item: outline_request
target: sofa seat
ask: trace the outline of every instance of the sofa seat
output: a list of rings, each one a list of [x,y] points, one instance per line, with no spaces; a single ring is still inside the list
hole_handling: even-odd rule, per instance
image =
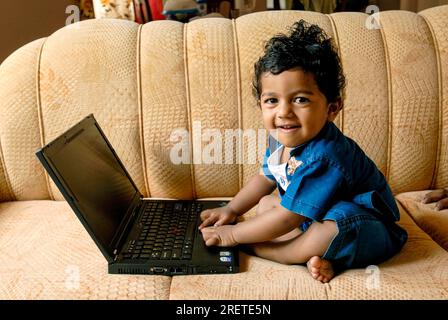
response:
[[[265,299],[269,300],[284,299],[431,299],[448,299],[448,253],[439,246],[414,223],[403,208],[399,206],[401,214],[400,224],[408,231],[409,239],[401,252],[396,256],[377,267],[371,267],[364,269],[354,269],[343,272],[326,284],[321,283],[313,279],[309,274],[305,266],[298,265],[288,266],[240,253],[240,273],[233,275],[209,275],[177,276],[173,277],[170,292],[170,299]]]
[[[448,298],[448,254],[417,226],[401,206],[402,218],[400,223],[409,233],[409,241],[397,256],[375,268],[349,270],[337,276],[327,285],[311,279],[305,266],[288,266],[240,253],[241,272],[233,275],[207,275],[167,277],[159,276],[111,275],[107,273],[107,262],[65,201],[14,201],[0,204],[0,253],[3,258],[0,264],[0,296],[7,299],[431,299]]]
[[[448,209],[441,210],[439,211],[435,210],[436,203],[423,204],[421,201],[427,193],[432,190],[422,191],[408,192],[397,195],[396,199],[402,204],[406,211],[412,218],[420,228],[424,230],[428,234],[441,246],[446,250],[448,250]]]
[[[0,204],[0,289],[0,298],[5,299],[168,299],[171,278],[166,276],[116,275],[107,274],[107,262],[79,221],[67,203],[62,201],[15,201]]]

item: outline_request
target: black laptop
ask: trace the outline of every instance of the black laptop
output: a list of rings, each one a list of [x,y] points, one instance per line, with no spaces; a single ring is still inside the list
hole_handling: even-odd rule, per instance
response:
[[[200,223],[200,212],[206,209],[226,205],[225,201],[163,200],[144,199],[92,114],[35,153],[56,185],[107,260],[109,273],[118,274],[150,274],[173,275],[227,273],[236,273],[239,269],[237,248],[206,247],[198,227]]]

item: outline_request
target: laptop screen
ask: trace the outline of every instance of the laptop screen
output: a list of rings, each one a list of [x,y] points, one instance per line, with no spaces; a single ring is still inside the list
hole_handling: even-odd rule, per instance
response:
[[[88,125],[77,131],[68,138],[64,137],[64,143],[55,144],[53,150],[48,150],[46,156],[70,195],[72,196],[85,220],[97,238],[103,246],[109,247],[126,213],[138,191],[122,167],[99,130],[95,122],[90,121]]]

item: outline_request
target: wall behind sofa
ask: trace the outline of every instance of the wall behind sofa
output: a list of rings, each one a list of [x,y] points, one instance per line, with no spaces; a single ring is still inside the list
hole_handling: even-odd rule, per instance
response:
[[[64,26],[66,20],[69,15],[65,13],[67,6],[76,2],[73,0],[52,0],[12,1],[0,0],[2,11],[0,22],[0,63],[14,51],[29,42],[39,38],[45,37]]]

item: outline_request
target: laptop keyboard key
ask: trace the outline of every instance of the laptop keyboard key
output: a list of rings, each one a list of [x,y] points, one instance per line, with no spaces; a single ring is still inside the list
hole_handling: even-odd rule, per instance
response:
[[[161,255],[161,251],[155,251],[151,254],[151,258],[155,259],[159,259],[160,255]]]
[[[202,212],[202,205],[198,203],[188,204],[184,202],[167,202],[165,203],[149,202],[141,221],[142,229],[137,241],[133,241],[129,247],[128,254],[133,258],[139,257],[143,259],[191,259],[193,242],[196,232],[195,228],[198,215]]]
[[[181,255],[181,249],[173,249],[172,252],[171,258],[174,259],[180,259]]]
[[[163,251],[161,255],[161,259],[170,259],[171,257],[171,252],[170,250],[167,250]]]

